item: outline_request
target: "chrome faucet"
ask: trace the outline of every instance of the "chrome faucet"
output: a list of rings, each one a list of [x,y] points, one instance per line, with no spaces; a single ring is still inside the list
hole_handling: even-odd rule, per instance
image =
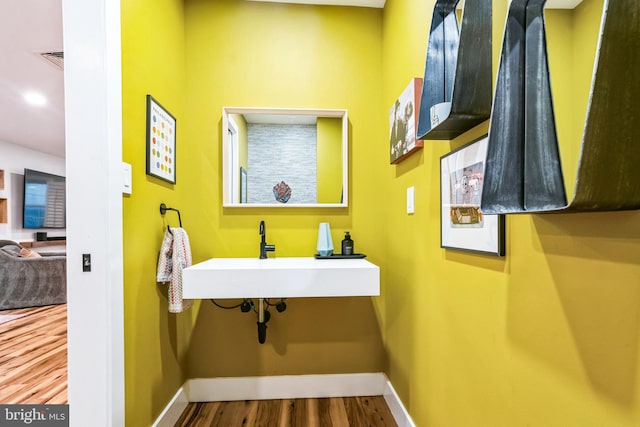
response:
[[[274,252],[275,250],[275,245],[270,245],[266,243],[266,233],[265,222],[261,220],[259,230],[261,237],[260,250],[260,254],[259,258],[262,259],[266,259],[267,257],[267,252]]]

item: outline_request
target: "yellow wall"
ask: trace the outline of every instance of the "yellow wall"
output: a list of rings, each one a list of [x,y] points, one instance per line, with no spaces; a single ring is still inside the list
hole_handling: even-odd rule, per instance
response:
[[[386,204],[357,205],[357,209],[383,208],[379,212],[392,226],[378,231],[387,250],[381,268],[384,278],[382,331],[389,362],[387,373],[418,426],[576,426],[635,426],[640,424],[640,286],[640,212],[539,215],[512,215],[507,218],[507,256],[503,259],[439,249],[439,157],[487,131],[486,123],[451,142],[425,141],[425,148],[397,166],[375,165],[371,173],[385,176],[380,192],[392,197]],[[569,169],[576,160],[592,66],[593,32],[599,25],[601,1],[587,0],[574,12],[553,13],[548,22],[555,32],[571,32],[567,39],[551,39],[552,73],[557,72],[559,58],[578,74],[557,77],[569,81],[570,88],[553,87],[570,95],[568,99],[555,99],[563,144],[562,154],[569,157]],[[387,0],[384,12],[383,48],[384,106],[389,106],[412,77],[421,76],[432,8],[435,1]],[[494,79],[506,12],[506,1],[494,0]],[[416,213],[411,217],[402,212],[406,187],[416,186]],[[378,137],[375,151],[386,149],[384,138]],[[591,22],[579,23],[584,15],[594,16]]]
[[[195,210],[198,202],[189,198],[186,190],[192,186],[197,173],[188,166],[198,156],[191,142],[184,137],[185,113],[184,21],[182,0],[122,1],[123,161],[132,164],[132,195],[123,198],[125,349],[125,397],[126,425],[147,426],[152,423],[186,379],[186,354],[191,321],[189,314],[174,315],[167,312],[166,286],[156,284],[156,264],[164,229],[167,224],[178,226],[177,215],[172,212],[167,213],[165,222],[158,211],[161,201],[170,206]],[[176,186],[146,175],[145,146],[146,94],[150,94],[176,117],[177,155]],[[182,210],[184,223],[188,227],[192,216]]]
[[[377,9],[328,7],[251,2],[240,0],[187,0],[185,4],[187,80],[186,138],[197,146],[198,160],[188,166],[198,171],[201,180],[189,190],[190,197],[198,201],[198,208],[182,214],[194,232],[191,241],[195,262],[212,257],[257,257],[259,253],[259,222],[265,220],[268,243],[276,245],[275,256],[311,256],[316,250],[318,223],[326,221],[331,224],[334,247],[338,247],[346,229],[351,231],[356,244],[376,262],[375,247],[364,243],[370,228],[357,225],[358,207],[370,184],[365,163],[351,162],[352,197],[349,208],[309,209],[221,208],[220,171],[222,167],[220,144],[222,106],[348,109],[351,123],[369,122],[379,110],[378,89],[382,84],[380,43],[382,11]],[[289,299],[285,313],[272,312],[265,345],[257,343],[256,314],[221,310],[207,301],[200,305],[189,354],[189,377],[202,377],[359,372],[376,372],[384,369],[384,352],[372,300],[368,298]],[[385,132],[384,123],[350,127],[351,156],[358,158],[376,136]],[[228,305],[237,301],[219,301]]]
[[[133,195],[124,199],[126,408],[127,425],[150,425],[186,378],[202,377],[385,371],[418,426],[611,426],[630,427],[640,424],[640,212],[540,215],[512,215],[507,218],[507,256],[500,258],[440,249],[439,157],[488,131],[487,122],[451,142],[425,141],[425,148],[397,165],[388,165],[388,109],[412,77],[422,77],[433,0],[387,0],[384,10],[258,3],[236,0],[148,0],[123,3],[123,80],[124,160],[133,164]],[[346,229],[352,232],[356,249],[382,268],[381,298],[290,299],[286,313],[273,312],[264,346],[257,343],[255,315],[213,308],[206,300],[184,315],[167,314],[165,288],[154,283],[156,260],[165,222],[157,212],[160,201],[179,208],[190,238],[195,263],[210,257],[258,256],[259,220],[266,220],[268,242],[276,245],[276,256],[311,255],[315,250],[318,222],[330,221],[336,247]],[[348,209],[223,209],[221,205],[221,106],[344,108],[349,110],[350,197]],[[549,14],[550,30],[567,36],[550,42],[554,80],[554,89],[560,134],[570,145],[561,147],[563,160],[576,161],[584,111],[591,70],[589,63],[602,0],[587,0],[575,11]],[[177,185],[169,185],[144,174],[144,95],[151,92],[178,120]],[[494,82],[506,13],[506,0],[493,0]],[[408,186],[416,186],[416,214],[405,214],[405,193]],[[564,58],[573,64],[574,75],[557,63]],[[174,226],[177,217],[170,212],[165,219]]]
[[[334,118],[325,118],[319,117],[317,120],[317,203],[340,203],[342,196],[342,120]]]
[[[583,3],[576,10],[547,10],[545,17],[547,29],[549,61],[554,106],[557,118],[556,122],[566,191],[569,201],[573,198],[581,145],[592,78],[595,54],[602,10],[603,0],[592,0]]]
[[[254,3],[239,0],[205,1],[164,0],[160,2],[122,2],[123,99],[123,160],[133,165],[133,195],[124,199],[126,425],[150,425],[188,377],[313,373],[376,372],[384,369],[384,354],[374,306],[369,298],[290,299],[286,313],[274,313],[269,325],[266,345],[258,345],[255,315],[214,309],[208,301],[196,304],[187,314],[176,315],[167,313],[166,287],[154,283],[158,250],[167,224],[176,225],[176,214],[170,211],[163,220],[157,209],[161,202],[180,209],[184,226],[189,233],[194,263],[213,256],[258,256],[259,220],[266,220],[268,242],[276,245],[276,256],[309,256],[315,252],[318,223],[330,221],[335,244],[339,245],[344,230],[351,230],[357,244],[368,240],[363,226],[361,242],[353,221],[364,213],[356,211],[359,196],[351,197],[349,209],[223,209],[221,198],[221,111],[222,105],[312,108],[348,108],[351,119],[363,121],[376,114],[379,102],[369,89],[381,87],[381,11],[373,9],[324,7]],[[177,118],[177,184],[173,185],[145,175],[145,95],[149,92]],[[366,143],[385,130],[382,124],[350,131],[351,156],[367,150]],[[365,195],[369,182],[367,169],[351,163],[352,191]]]

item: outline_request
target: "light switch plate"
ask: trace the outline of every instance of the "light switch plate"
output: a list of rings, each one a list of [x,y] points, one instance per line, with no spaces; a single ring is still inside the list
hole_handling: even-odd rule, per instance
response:
[[[122,161],[122,178],[123,186],[122,190],[123,194],[132,194],[132,168],[131,164],[126,163]]]
[[[412,186],[407,188],[407,214],[414,214],[415,210],[414,205],[414,195],[415,193],[414,186]]]

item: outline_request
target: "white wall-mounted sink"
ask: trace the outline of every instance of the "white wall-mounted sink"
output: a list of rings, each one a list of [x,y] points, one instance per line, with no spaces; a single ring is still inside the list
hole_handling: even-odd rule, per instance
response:
[[[213,258],[194,265],[183,270],[183,297],[187,299],[232,298],[319,297],[354,296],[376,296],[380,294],[379,267],[363,259],[316,259],[312,257],[290,258],[286,257],[265,259],[251,258]]]

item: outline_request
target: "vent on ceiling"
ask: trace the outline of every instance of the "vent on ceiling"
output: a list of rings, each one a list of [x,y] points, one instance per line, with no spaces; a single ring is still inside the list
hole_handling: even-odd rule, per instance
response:
[[[40,56],[54,65],[58,68],[62,70],[63,69],[64,59],[64,52],[60,51],[61,52],[49,52],[41,53]]]

